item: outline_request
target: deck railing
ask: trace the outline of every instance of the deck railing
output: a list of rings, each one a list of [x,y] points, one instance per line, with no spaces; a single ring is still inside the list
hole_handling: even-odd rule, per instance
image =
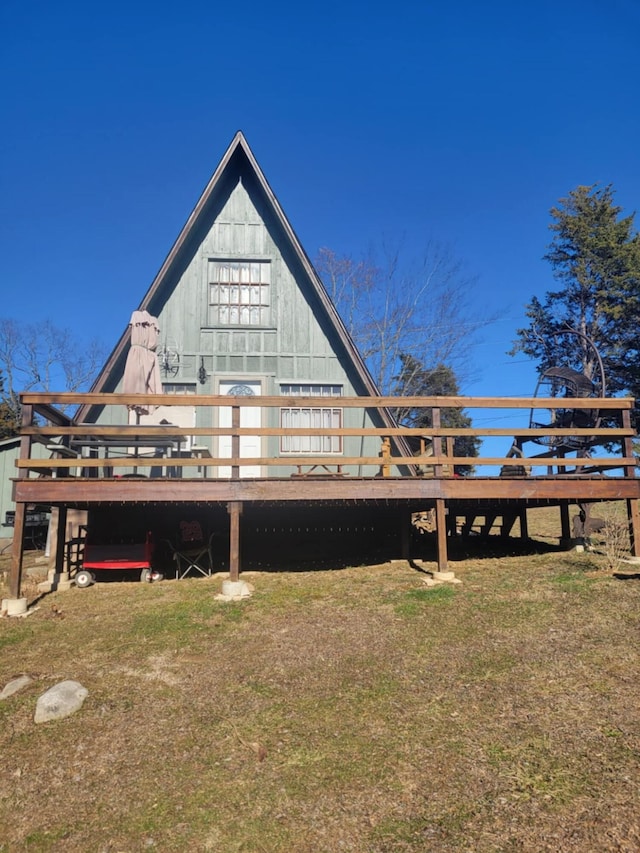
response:
[[[607,472],[609,476],[635,476],[631,411],[635,402],[629,398],[600,399],[465,397],[337,397],[154,395],[53,393],[26,393],[22,395],[23,421],[19,476],[120,476],[132,470],[162,476],[239,478],[246,475],[268,477],[356,475],[366,477],[422,475],[440,477],[454,476],[457,466],[472,466],[476,476],[532,474],[582,476]],[[130,411],[156,406],[170,411],[172,407],[192,407],[203,415],[195,423],[208,422],[213,426],[177,426],[171,423],[127,423]],[[329,409],[342,411],[341,427],[282,427],[280,410],[320,411]],[[554,427],[552,413],[561,410],[593,410],[596,405],[608,427]],[[504,455],[454,456],[454,442],[461,436],[494,441],[504,438]],[[442,409],[464,409],[472,416],[482,409],[482,427],[442,427]],[[396,409],[429,411],[432,428],[396,426],[388,413]],[[260,426],[243,426],[243,411],[257,407],[267,412]],[[321,438],[339,438],[340,452],[315,452],[311,446]],[[282,439],[294,437],[307,440],[307,452],[282,452]],[[529,427],[529,411],[549,410],[549,426]],[[268,446],[269,452],[247,455],[242,439],[258,436],[260,447]],[[366,411],[372,414],[381,426],[356,426]],[[77,407],[83,422],[69,418],[60,408]],[[493,426],[507,417],[514,421],[512,426]],[[222,436],[227,445],[224,454],[219,450]],[[418,446],[417,455],[409,449],[409,443]],[[227,425],[219,425],[221,409]]]

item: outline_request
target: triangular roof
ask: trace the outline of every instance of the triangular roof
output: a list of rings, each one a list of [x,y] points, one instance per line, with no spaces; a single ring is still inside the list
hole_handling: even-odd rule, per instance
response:
[[[310,284],[345,350],[362,385],[364,395],[378,396],[380,392],[328,294],[257,161],[242,132],[238,130],[195,206],[139,306],[139,310],[152,310],[154,298],[162,289],[174,265],[179,262],[180,257],[206,216],[212,199],[221,186],[234,158],[240,156],[244,157],[271,211],[289,243],[291,249],[305,273]],[[130,331],[128,327],[119,340],[93,385],[90,391],[97,392],[103,391],[115,365],[121,360],[129,345]],[[387,410],[379,410],[386,424],[392,426],[395,422]],[[77,418],[81,420],[88,414],[85,409],[78,412]]]

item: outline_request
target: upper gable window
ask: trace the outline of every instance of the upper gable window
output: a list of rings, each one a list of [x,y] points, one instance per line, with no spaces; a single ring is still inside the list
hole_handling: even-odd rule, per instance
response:
[[[251,326],[268,325],[270,317],[271,264],[267,261],[209,261],[209,302],[212,312],[211,319],[214,325]]]

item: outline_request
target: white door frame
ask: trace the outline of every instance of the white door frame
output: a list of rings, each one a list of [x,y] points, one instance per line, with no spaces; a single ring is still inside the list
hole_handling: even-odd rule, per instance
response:
[[[217,394],[226,395],[235,386],[244,386],[252,391],[254,396],[263,396],[265,379],[254,375],[248,376],[240,374],[234,374],[227,377],[223,376],[216,378]],[[240,437],[240,457],[263,457],[263,445],[262,436],[248,436]],[[263,422],[263,407],[246,407],[241,409],[241,427],[260,427]],[[231,455],[231,436],[219,435],[218,440],[217,456],[223,458]],[[218,411],[218,427],[231,426],[231,407],[220,407]],[[242,466],[240,470],[240,478],[262,477],[262,466]],[[231,466],[218,466],[218,478],[231,478]]]

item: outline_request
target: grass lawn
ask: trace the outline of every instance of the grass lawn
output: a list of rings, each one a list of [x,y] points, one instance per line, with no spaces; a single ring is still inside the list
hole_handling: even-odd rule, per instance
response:
[[[261,573],[250,577],[256,593],[240,604],[215,601],[221,578],[140,583],[109,583],[42,596],[29,618],[0,620],[0,686],[23,672],[36,679],[31,687],[0,703],[0,851],[230,851],[284,853],[427,851],[598,851],[640,851],[640,580],[616,580],[597,554],[557,551],[542,525],[529,524],[542,546],[530,554],[496,557],[494,550],[451,563],[462,584],[427,588],[423,574],[404,562],[331,570]],[[33,720],[36,698],[62,679],[78,679],[90,692],[82,710],[65,720],[38,725]]]

